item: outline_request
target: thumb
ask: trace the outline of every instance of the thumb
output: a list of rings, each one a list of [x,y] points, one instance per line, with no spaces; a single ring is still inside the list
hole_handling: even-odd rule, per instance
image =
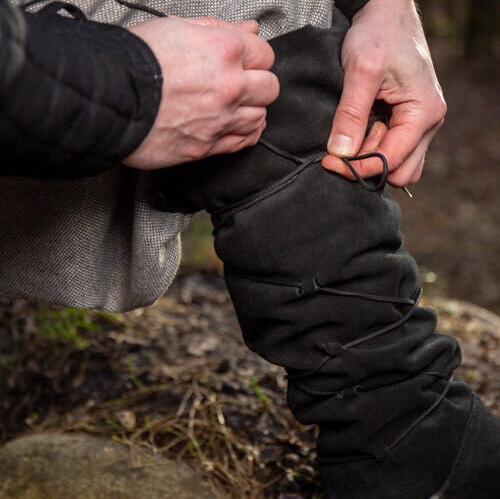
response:
[[[346,67],[344,79],[344,87],[340,101],[336,111],[327,148],[330,154],[336,156],[353,156],[357,154],[364,140],[371,110],[382,83],[382,76],[373,71],[366,71],[353,65]]]

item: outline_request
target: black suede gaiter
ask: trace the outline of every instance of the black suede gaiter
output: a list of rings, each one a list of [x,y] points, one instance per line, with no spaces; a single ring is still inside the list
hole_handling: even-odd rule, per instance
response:
[[[419,307],[420,286],[416,264],[403,248],[398,207],[383,189],[384,178],[370,179],[365,186],[325,170],[320,164],[342,87],[343,74],[340,62],[340,47],[349,24],[336,12],[336,24],[329,30],[307,27],[270,41],[278,57],[274,70],[281,83],[281,97],[268,110],[268,125],[260,144],[235,154],[215,157],[202,162],[168,169],[154,176],[160,210],[194,212],[205,208],[213,217],[216,250],[225,265],[225,279],[248,347],[269,361],[285,367],[289,378],[287,399],[292,412],[301,423],[319,425],[318,466],[328,497],[343,499],[428,499],[443,486],[459,451],[474,398],[466,385],[453,381],[452,374],[460,362],[460,349],[455,339],[435,333],[436,319],[432,311]]]

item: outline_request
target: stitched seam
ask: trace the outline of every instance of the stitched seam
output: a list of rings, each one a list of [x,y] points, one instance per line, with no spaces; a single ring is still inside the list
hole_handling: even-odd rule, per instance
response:
[[[226,223],[231,217],[240,212],[246,210],[283,190],[295,182],[299,175],[304,172],[307,168],[320,162],[326,153],[326,151],[312,155],[306,158],[298,157],[263,139],[260,139],[258,144],[263,146],[275,154],[281,157],[297,164],[296,168],[279,180],[275,181],[271,185],[259,192],[241,201],[229,205],[211,212],[212,220],[214,227],[214,233]],[[386,183],[389,168],[387,160],[384,155],[375,152],[366,154],[359,156],[341,158],[346,165],[356,178],[359,186],[368,192],[380,195]],[[382,161],[383,167],[383,171],[380,182],[373,187],[362,179],[350,162],[371,158],[376,157]]]
[[[87,102],[103,109],[110,111],[119,117],[127,121],[131,121],[138,122],[142,121],[142,118],[138,118],[131,115],[127,115],[113,106],[93,99],[67,81],[59,79],[51,72],[33,60],[32,55],[26,46],[21,43],[17,39],[11,38],[13,42],[25,50],[26,62],[41,73],[51,79],[57,84],[62,86],[82,98]],[[155,75],[152,75],[151,82],[155,84]]]
[[[287,188],[297,180],[298,176],[310,167],[320,162],[325,153],[316,154],[305,160],[289,173],[282,178],[272,184],[267,188],[255,194],[248,199],[227,206],[211,213],[215,232],[227,222],[231,217],[240,212],[248,209],[262,202]]]
[[[468,442],[468,440],[470,437],[470,431],[472,427],[474,413],[474,409],[478,406],[475,403],[476,399],[475,395],[472,395],[471,400],[471,406],[468,417],[465,427],[460,446],[458,453],[448,475],[445,480],[443,485],[437,493],[439,495],[445,492],[448,488],[452,479],[458,472],[463,461],[462,460],[463,454]]]
[[[290,283],[279,282],[269,279],[261,278],[257,276],[251,275],[235,269],[231,267],[226,266],[225,273],[228,274],[258,283],[262,283],[279,287],[296,288],[301,288],[301,283],[294,283],[290,282]]]
[[[152,127],[157,115],[161,98],[163,79],[158,61],[147,45],[142,39],[122,30],[116,30],[115,26],[100,24],[99,26],[94,23],[87,23],[88,30],[98,34],[103,32],[103,28],[110,28],[105,31],[109,37],[109,41],[113,43],[113,48],[123,56],[131,59],[132,63],[129,69],[136,69],[131,74],[137,78],[152,85],[151,92],[140,93],[143,99],[138,108],[143,110],[143,115],[137,118],[125,118],[127,121],[125,129],[122,134],[122,140],[119,144],[122,151],[114,153],[114,157],[121,158],[125,157],[137,148]],[[123,42],[128,35],[134,37],[138,47],[133,47],[133,51],[123,50]],[[79,33],[79,37],[95,45],[95,39],[92,34],[85,31]],[[141,124],[146,130],[140,133],[140,140],[130,141],[130,135],[135,136]],[[108,53],[98,46],[93,48],[105,57]],[[150,68],[152,59],[155,69],[152,73]],[[61,150],[65,149],[59,144],[64,141],[64,137],[57,145]],[[90,104],[100,105],[94,99]],[[111,111],[115,110],[112,106],[107,106]],[[122,114],[117,114],[118,118],[123,118]],[[149,52],[150,58],[144,53]],[[131,83],[137,83],[134,78]],[[102,157],[97,154],[93,157]],[[128,147],[123,147],[129,142]]]
[[[386,388],[405,383],[419,377],[428,376],[441,380],[444,378],[441,375],[426,371],[424,367],[423,371],[413,372],[408,376],[390,383],[384,383],[373,386],[366,386],[365,382],[363,379],[353,384],[349,385],[329,391],[325,390],[314,390],[294,382],[294,386],[296,387],[305,393],[312,396],[319,396],[332,398],[336,396],[340,393],[351,395],[349,392],[356,388],[364,393],[372,391]],[[293,375],[287,375],[287,378],[293,379]],[[357,395],[356,389],[354,391],[353,395]],[[327,372],[326,371],[325,375],[332,374]]]
[[[66,154],[84,157],[108,159],[112,159],[114,156],[109,156],[75,150],[62,145],[60,141],[53,141],[49,139],[38,137],[34,135],[24,128],[16,119],[16,118],[4,111],[1,115],[5,120],[23,136],[33,141],[48,147],[54,148]],[[117,117],[126,119],[128,124],[123,135],[130,134],[132,128],[132,133],[141,125],[145,125],[149,124],[143,119],[139,119],[129,120],[120,115]],[[112,109],[106,106],[102,106],[97,102],[86,99],[89,104],[93,104],[112,111]],[[153,80],[154,87],[154,91],[157,97],[158,86]],[[39,69],[36,65],[33,67],[43,73],[45,72]],[[69,130],[65,130],[64,136],[66,136]]]
[[[89,158],[109,160],[114,160],[113,156],[106,156],[88,152],[74,150],[64,147],[59,144],[33,135],[28,131],[24,129],[10,116],[4,113],[1,116],[5,121],[21,135],[43,146],[55,149],[65,154],[72,156],[78,156],[83,158],[87,157]]]

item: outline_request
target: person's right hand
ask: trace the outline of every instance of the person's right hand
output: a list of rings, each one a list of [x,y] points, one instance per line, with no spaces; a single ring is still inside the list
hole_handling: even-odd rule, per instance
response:
[[[184,19],[176,17],[169,17],[150,21],[133,26],[130,30],[144,40],[149,46],[159,62],[163,76],[162,99],[154,126],[138,148],[122,162],[126,165],[144,170],[152,170],[200,159],[216,154],[231,153],[255,144],[259,139],[266,125],[266,107],[279,96],[279,84],[276,76],[269,71],[274,63],[274,52],[268,43],[258,37],[259,27],[255,21],[231,23],[209,18],[197,19]]]

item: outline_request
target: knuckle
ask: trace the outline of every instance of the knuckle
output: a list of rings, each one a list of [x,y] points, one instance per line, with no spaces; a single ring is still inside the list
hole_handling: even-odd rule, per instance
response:
[[[265,108],[254,108],[251,113],[247,115],[248,120],[248,124],[252,126],[256,129],[261,126],[264,121],[265,121],[267,116],[267,112]]]
[[[366,118],[363,112],[353,104],[343,104],[337,111],[338,117],[342,120],[347,120],[353,122],[357,125],[365,124]]]
[[[432,126],[436,126],[440,127],[444,123],[444,119],[447,113],[447,105],[445,100],[441,95],[437,95],[433,98],[429,99],[427,104],[423,108],[423,116],[428,123]]]
[[[220,100],[223,104],[229,105],[233,104],[239,101],[242,95],[244,87],[242,80],[236,77],[233,77],[219,85],[218,91]]]
[[[275,64],[276,60],[276,55],[274,49],[270,46],[272,45],[267,44],[269,54],[269,58],[268,69],[270,69]]]
[[[226,65],[231,62],[238,55],[238,45],[237,38],[228,30],[223,27],[215,27],[206,33],[210,34],[201,42],[204,42],[206,46],[210,48],[210,53],[215,64]]]
[[[257,120],[258,122],[258,126],[260,126],[264,123],[266,122],[267,116],[267,110],[266,108],[262,108],[260,112]]]
[[[231,63],[239,59],[241,59],[243,51],[243,47],[241,42],[238,37],[228,30],[220,30],[218,36],[215,37],[214,45],[223,63]]]
[[[187,148],[186,153],[186,157],[188,161],[194,161],[202,159],[206,157],[210,152],[212,148],[213,144],[209,141],[197,141]]]
[[[273,101],[274,101],[279,97],[281,88],[280,87],[280,83],[278,77],[273,73],[271,73],[271,84]]]
[[[352,70],[361,76],[367,79],[373,79],[378,77],[382,74],[383,70],[383,66],[381,58],[375,54],[371,57],[366,57],[366,55],[359,57],[354,58],[352,62]]]
[[[447,113],[447,106],[446,102],[443,98],[439,98],[434,106],[435,110],[438,120],[439,121],[443,120]]]
[[[228,153],[233,153],[238,151],[244,148],[246,144],[246,137],[237,137],[228,144]]]
[[[253,146],[257,144],[261,137],[265,127],[265,121],[251,137],[250,135],[249,142],[249,146]]]
[[[260,26],[258,22],[254,19],[250,19],[246,21],[251,29],[257,32],[260,30]]]

